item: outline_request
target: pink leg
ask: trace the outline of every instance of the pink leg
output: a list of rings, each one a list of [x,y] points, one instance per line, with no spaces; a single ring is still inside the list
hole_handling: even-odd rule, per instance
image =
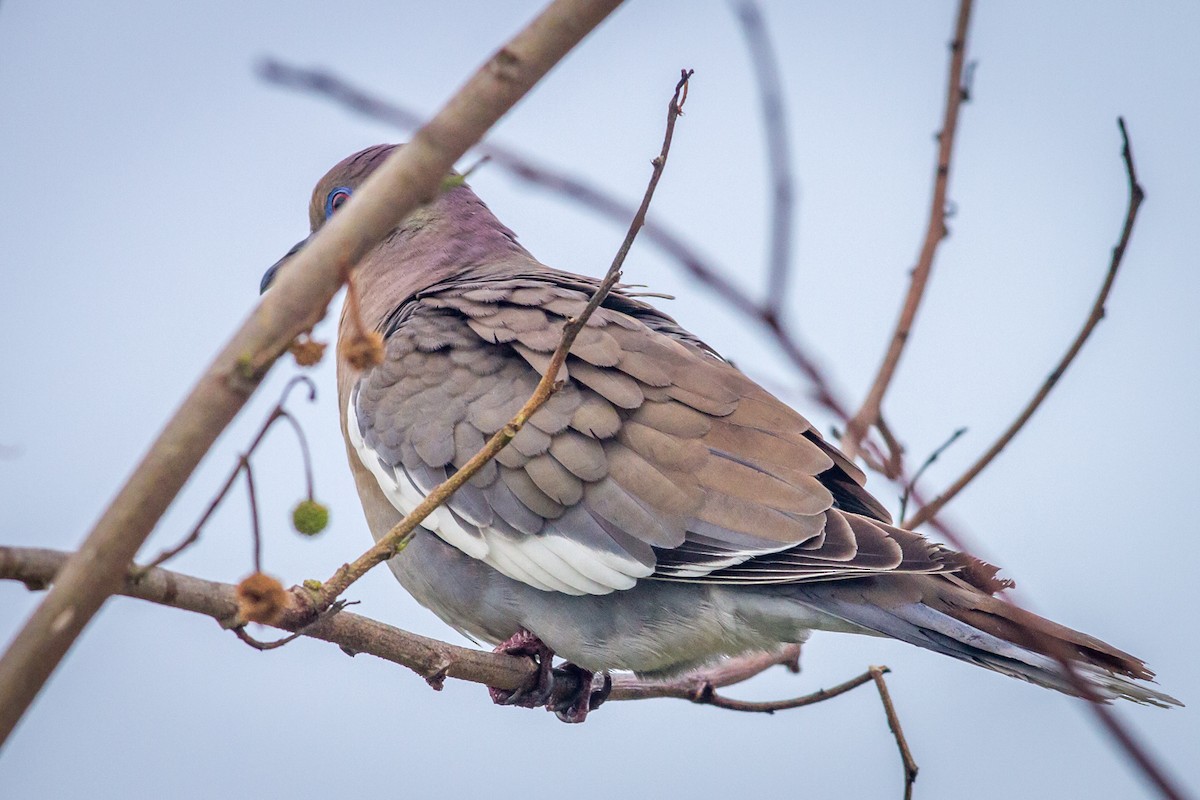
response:
[[[534,660],[538,668],[529,685],[513,691],[489,687],[489,693],[494,703],[502,705],[514,705],[527,708],[544,707],[554,712],[562,722],[579,723],[584,722],[588,714],[606,700],[612,688],[611,678],[605,673],[602,689],[592,691],[594,673],[568,662],[557,669],[552,668],[554,652],[533,633],[523,629],[496,647],[494,651],[517,656],[527,656]]]
[[[552,665],[554,654],[539,638],[527,630],[522,629],[507,640],[496,647],[493,651],[516,656],[526,656],[532,658],[538,667],[537,672],[529,685],[513,691],[488,687],[493,702],[502,705],[514,705],[531,708],[544,706],[549,698],[553,684]]]

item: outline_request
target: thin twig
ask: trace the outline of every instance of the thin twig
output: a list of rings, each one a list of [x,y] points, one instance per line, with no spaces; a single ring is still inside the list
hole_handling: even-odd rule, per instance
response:
[[[581,313],[564,326],[562,337],[532,395],[510,421],[487,441],[484,447],[451,476],[427,495],[422,502],[363,554],[352,562],[344,565],[315,593],[304,590],[293,591],[295,597],[313,602],[310,612],[319,613],[330,606],[348,587],[377,565],[395,556],[405,548],[422,520],[450,498],[452,494],[493,458],[513,439],[528,420],[562,385],[558,375],[578,334],[621,277],[621,268],[637,234],[644,224],[646,213],[666,163],[677,118],[682,112],[692,71],[683,70],[670,101],[663,143],[659,154],[652,162],[652,173],[641,203],[605,276]]]
[[[198,541],[204,527],[228,494],[243,469],[249,470],[249,458],[262,443],[267,433],[278,419],[285,417],[291,422],[301,443],[302,454],[310,500],[312,496],[312,470],[307,446],[301,428],[284,408],[291,391],[299,384],[304,384],[308,389],[308,402],[315,401],[317,394],[316,384],[307,375],[297,375],[288,381],[281,393],[280,399],[268,414],[245,452],[238,457],[237,462],[224,483],[212,499],[201,517],[186,537],[174,546],[164,550],[149,563],[147,567],[160,566]],[[253,515],[257,532],[257,510]],[[253,492],[252,480],[250,486]]]
[[[965,427],[960,427],[953,432],[950,437],[931,453],[907,482],[901,496],[897,523],[899,527],[904,527],[907,506],[916,484],[928,468],[951,446],[969,430]]]
[[[9,644],[0,662],[0,743],[5,741],[81,632],[110,595],[118,591],[134,556],[215,441],[253,394],[273,362],[324,315],[330,301],[341,287],[348,267],[358,262],[411,211],[431,197],[454,164],[557,63],[620,4],[620,0],[555,0],[477,70],[429,123],[418,130],[406,147],[395,152],[356,192],[352,206],[322,226],[207,367],[64,569],[61,577]]]
[[[262,572],[262,540],[256,490],[252,467],[248,459],[243,456],[241,460],[241,466],[246,478],[249,510],[251,516],[252,548],[254,572],[258,573]]]
[[[1105,317],[1105,306],[1128,245],[1139,209],[1145,194],[1137,179],[1132,153],[1124,120],[1119,118],[1118,123],[1122,139],[1122,158],[1125,165],[1129,191],[1129,200],[1119,240],[1113,249],[1109,267],[1096,299],[1083,326],[1062,358],[1015,420],[996,441],[962,476],[936,498],[914,515],[909,527],[914,528],[931,519],[952,499],[989,465],[1025,425],[1045,400],[1079,353],[1097,325]]]
[[[263,651],[273,650],[286,645],[303,635],[298,632],[294,632],[277,640],[269,641],[262,641],[250,635],[246,630],[244,626],[240,625],[231,629],[237,638],[251,647],[256,650]]]
[[[292,414],[285,409],[280,409],[279,418],[286,420],[293,429],[300,447],[306,487],[306,497],[310,500],[315,500],[313,471],[311,455],[306,436],[302,427]]]
[[[823,689],[798,697],[775,701],[744,701],[726,697],[717,693],[714,684],[705,681],[695,690],[689,698],[692,702],[740,712],[773,714],[778,711],[787,710],[815,704],[828,700],[850,691],[873,680],[873,675],[870,670],[828,689]]]
[[[883,676],[889,671],[887,667],[873,666],[868,671],[869,676],[876,684],[885,712],[889,728],[892,732],[901,756],[904,769],[905,790],[904,795],[905,800],[911,800],[913,788],[919,769],[913,757],[904,735],[899,719]]]
[[[911,274],[910,285],[887,349],[874,381],[862,405],[848,423],[841,448],[852,459],[860,452],[862,442],[869,430],[879,419],[883,401],[908,340],[928,282],[938,245],[946,236],[946,199],[960,107],[965,97],[963,77],[967,36],[972,0],[960,0],[954,37],[950,45],[950,60],[943,123],[938,137],[939,147],[928,223],[920,255]]]
[[[667,697],[692,700],[697,691],[706,684],[716,689],[741,683],[777,665],[785,666],[790,672],[799,673],[800,645],[788,645],[773,653],[761,653],[726,659],[713,666],[665,680],[651,679],[644,680],[631,676],[623,676],[618,680],[622,699],[641,699],[645,697]]]
[[[267,642],[259,640],[247,633],[245,623],[235,624],[230,628],[239,639],[256,650],[265,651],[280,648],[305,635],[310,628],[322,620],[341,612],[346,607],[350,605],[357,605],[359,601],[348,601],[340,600],[327,609],[314,620],[302,626],[286,636],[279,639]]]
[[[779,69],[773,45],[758,4],[752,0],[741,0],[734,5],[753,66],[759,91],[766,145],[767,165],[771,188],[771,220],[767,292],[761,312],[772,319],[780,319],[786,306],[788,283],[793,274],[791,259],[794,215],[794,184]]]

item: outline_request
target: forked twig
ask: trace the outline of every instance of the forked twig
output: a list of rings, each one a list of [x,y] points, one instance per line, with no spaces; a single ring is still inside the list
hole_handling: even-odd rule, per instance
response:
[[[834,686],[798,697],[772,701],[742,701],[719,694],[718,689],[745,681],[772,666],[781,663],[798,672],[798,661],[790,661],[799,656],[799,645],[792,645],[776,653],[752,655],[726,661],[718,666],[683,675],[675,679],[663,681],[640,681],[623,677],[614,688],[613,699],[639,699],[651,697],[672,697],[737,712],[773,714],[777,712],[812,705],[837,697],[865,684],[874,682],[881,699],[885,714],[903,763],[905,772],[905,797],[909,799],[918,769],[906,740],[883,676],[890,671],[886,666],[872,666],[862,674]]]
[[[907,482],[901,496],[898,517],[898,526],[904,527],[908,503],[914,492],[917,483],[928,468],[950,447],[962,436],[967,432],[967,427],[960,427],[953,432],[950,437],[931,453]]]
[[[621,268],[638,232],[644,224],[646,213],[667,160],[676,120],[682,111],[692,70],[683,70],[670,101],[663,143],[659,154],[652,162],[652,173],[641,204],[608,271],[582,312],[564,326],[562,337],[532,395],[514,417],[456,472],[427,495],[421,503],[398,523],[371,548],[354,561],[341,567],[317,590],[295,590],[292,595],[311,603],[309,611],[319,613],[332,605],[346,589],[368,571],[403,550],[422,520],[443,503],[514,438],[526,422],[561,386],[558,375],[578,334],[621,277]]]
[[[932,501],[917,511],[907,527],[914,528],[930,520],[952,499],[988,466],[1025,425],[1045,400],[1074,360],[1105,314],[1105,306],[1127,248],[1139,209],[1146,195],[1138,181],[1127,131],[1123,118],[1117,118],[1122,140],[1122,157],[1126,170],[1129,193],[1128,205],[1119,240],[1113,249],[1109,267],[1096,299],[1081,329],[1061,359],[1017,417],[991,447],[958,479]]]
[[[773,714],[778,711],[788,710],[815,704],[836,697],[873,680],[872,672],[868,670],[860,675],[827,689],[823,689],[798,697],[774,701],[744,701],[726,697],[717,693],[716,688],[711,682],[705,681],[696,688],[688,699],[697,704],[710,705],[724,709],[742,712]]]
[[[160,566],[198,541],[204,527],[233,487],[239,475],[245,470],[248,483],[254,539],[255,569],[260,572],[261,549],[256,498],[249,458],[258,448],[273,425],[281,418],[290,422],[300,444],[309,500],[313,495],[313,475],[309,450],[303,430],[284,407],[293,389],[303,383],[308,389],[308,401],[315,402],[317,390],[312,379],[304,375],[298,375],[289,380],[282,392],[279,400],[269,413],[251,441],[246,451],[238,456],[237,463],[192,530],[177,544],[163,551],[146,565],[145,569]]]

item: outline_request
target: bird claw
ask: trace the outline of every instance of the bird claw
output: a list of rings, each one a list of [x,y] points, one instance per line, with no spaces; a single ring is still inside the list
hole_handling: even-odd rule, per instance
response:
[[[593,690],[594,673],[571,663],[567,663],[554,672],[575,676],[571,683],[575,687],[573,691],[559,693],[548,700],[547,709],[553,711],[561,722],[575,724],[584,722],[589,712],[599,707],[608,697],[612,689],[612,680],[608,672],[604,673],[602,686],[598,689]]]
[[[530,683],[516,690],[510,690],[488,687],[489,693],[494,704],[534,708],[546,705],[550,698],[553,686],[552,661],[555,653],[536,636],[523,628],[507,640],[494,648],[494,652],[530,657],[538,668]]]
[[[515,690],[487,687],[494,704],[531,708],[544,707],[555,714],[563,722],[574,724],[584,722],[589,712],[599,707],[608,697],[612,688],[612,681],[608,673],[604,673],[602,687],[593,690],[594,673],[568,662],[556,669],[551,667],[555,653],[533,633],[523,629],[495,648],[494,652],[517,656],[525,656],[533,659],[538,669],[527,685]]]

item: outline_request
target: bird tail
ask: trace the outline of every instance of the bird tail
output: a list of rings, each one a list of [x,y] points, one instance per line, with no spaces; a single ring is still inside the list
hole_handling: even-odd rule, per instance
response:
[[[820,585],[796,586],[805,604],[859,627],[1074,696],[1082,695],[1055,655],[1069,659],[1077,673],[1102,700],[1122,698],[1138,703],[1166,707],[1183,703],[1140,682],[1152,681],[1154,674],[1141,660],[1102,641],[1019,608],[983,592],[955,575],[891,575],[886,580],[870,578]]]

